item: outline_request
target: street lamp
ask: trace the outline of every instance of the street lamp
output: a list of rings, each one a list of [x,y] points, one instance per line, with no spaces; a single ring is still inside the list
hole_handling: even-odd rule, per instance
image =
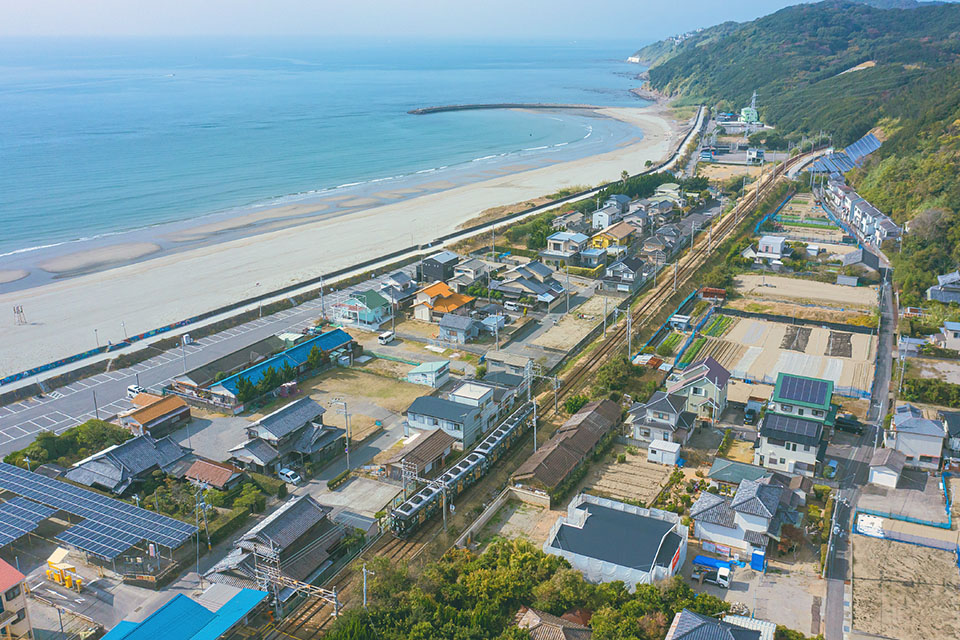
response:
[[[94,328],[95,338],[97,346],[98,347],[100,347],[99,339],[98,334],[98,329],[96,328]]]
[[[124,337],[124,341],[128,339],[128,336],[125,327],[125,323],[122,319],[121,321],[121,325]]]

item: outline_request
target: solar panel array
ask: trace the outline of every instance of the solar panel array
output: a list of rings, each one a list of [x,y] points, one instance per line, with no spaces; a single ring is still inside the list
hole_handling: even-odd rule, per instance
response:
[[[41,521],[53,515],[55,510],[22,497],[15,497],[10,500],[0,504],[0,547],[4,546],[35,530]]]
[[[834,153],[823,156],[813,163],[810,169],[814,172],[833,173],[845,173],[855,167],[855,162],[845,153]]]
[[[828,398],[826,398],[828,391],[828,382],[821,380],[804,378],[786,375],[783,378],[779,394],[781,398],[801,402],[813,404],[824,404]]]
[[[84,518],[83,522],[68,529],[56,537],[63,542],[107,559],[113,559],[142,540],[171,548],[177,548],[197,532],[196,527],[172,518],[151,512],[117,500],[4,463],[0,463],[0,488],[17,494],[53,508]]]
[[[872,134],[868,134],[863,137],[849,146],[845,150],[846,154],[855,162],[859,162],[860,159],[880,148],[881,142]]]

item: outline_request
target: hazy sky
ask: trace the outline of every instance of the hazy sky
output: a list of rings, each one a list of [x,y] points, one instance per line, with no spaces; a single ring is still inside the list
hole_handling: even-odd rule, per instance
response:
[[[791,0],[553,0],[0,0],[0,36],[55,35],[109,36],[198,35],[295,35],[407,37],[509,38],[528,37],[532,39],[581,38],[637,39],[638,44],[700,26],[707,26],[726,20],[748,20],[797,2]]]

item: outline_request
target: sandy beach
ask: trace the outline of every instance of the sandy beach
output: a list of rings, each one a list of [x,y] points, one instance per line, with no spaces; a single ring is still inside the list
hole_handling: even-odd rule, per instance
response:
[[[22,304],[29,324],[0,330],[0,374],[7,375],[94,347],[94,328],[101,342],[123,340],[121,320],[129,334],[135,334],[409,246],[428,242],[487,209],[551,193],[563,187],[617,180],[623,170],[638,174],[649,160],[655,162],[671,153],[687,123],[675,123],[663,107],[654,105],[642,108],[602,108],[598,113],[630,123],[642,130],[642,140],[596,156],[513,173],[406,200],[367,208],[359,201],[357,210],[335,216],[311,216],[302,224],[99,271],[37,287],[0,295],[0,309]],[[50,271],[90,271],[150,249],[143,247],[113,247],[67,256],[48,266]],[[270,220],[316,212],[322,214],[322,207],[304,204],[305,210],[267,210],[254,214],[258,220]],[[216,234],[221,228],[193,229],[192,234]],[[235,220],[234,225],[250,224],[250,220]]]

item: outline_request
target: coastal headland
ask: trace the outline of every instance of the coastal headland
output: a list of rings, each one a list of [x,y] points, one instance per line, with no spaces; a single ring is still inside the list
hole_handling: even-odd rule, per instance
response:
[[[662,105],[639,108],[598,108],[595,113],[631,124],[639,129],[636,141],[599,155],[537,168],[524,167],[474,183],[372,207],[361,205],[339,215],[327,215],[315,205],[297,205],[303,223],[151,258],[111,268],[100,268],[119,252],[108,247],[104,256],[89,254],[55,265],[74,269],[83,275],[0,295],[0,308],[22,305],[29,323],[0,331],[0,375],[18,372],[95,347],[95,337],[102,343],[123,341],[124,333],[135,334],[293,284],[412,245],[428,243],[489,208],[515,203],[572,185],[596,184],[617,179],[622,171],[641,172],[648,160],[655,162],[669,155],[680,139],[686,124],[674,121]],[[279,218],[289,218],[292,211],[273,212]],[[216,235],[218,228],[196,232]],[[263,210],[256,215],[270,217],[271,211]],[[132,249],[120,255],[134,255]]]

